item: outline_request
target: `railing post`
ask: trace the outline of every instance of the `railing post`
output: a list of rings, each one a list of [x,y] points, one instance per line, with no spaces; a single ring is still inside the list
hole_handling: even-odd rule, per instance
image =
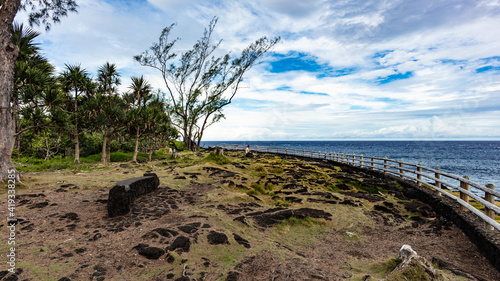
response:
[[[400,168],[403,168],[403,163],[399,162],[399,165],[398,165],[400,169],[399,168],[400,178],[404,178],[404,170]],[[400,161],[402,161],[401,159]]]
[[[466,194],[460,191],[460,199],[461,199],[466,202],[469,203],[469,196]],[[466,183],[462,181],[460,181],[460,186],[461,188],[466,190],[469,191],[469,184]],[[467,211],[467,208],[464,206],[460,205],[460,210],[463,211]],[[464,179],[470,179],[466,176],[463,176]]]
[[[495,200],[494,195],[489,193],[485,192],[485,200],[493,204],[495,204]],[[494,220],[495,218],[495,213],[494,211],[490,209],[485,207],[485,213],[486,215]],[[495,186],[492,184],[486,184],[486,187],[493,190],[495,189]],[[494,230],[494,228],[492,225],[488,224],[486,224],[486,229],[489,230]]]
[[[363,168],[363,155],[360,155],[360,168]]]
[[[384,169],[383,173],[386,174],[387,174],[387,167],[388,169],[387,164],[387,157],[385,157],[384,162]]]
[[[302,151],[302,156],[305,157],[305,150]]]
[[[371,159],[371,169],[374,170],[374,156],[372,156]]]
[[[418,179],[417,184],[418,186],[422,186],[422,182],[421,184],[422,179],[422,175],[419,173],[422,173],[422,168],[420,163],[418,164],[417,165],[417,181]]]
[[[441,189],[441,183],[437,181],[435,181],[435,184],[436,188]],[[439,180],[441,178],[439,172],[436,172],[435,174],[435,178]],[[440,193],[437,189],[436,191],[436,195],[438,196],[442,196],[441,191]],[[436,168],[437,171],[441,170],[438,168]]]

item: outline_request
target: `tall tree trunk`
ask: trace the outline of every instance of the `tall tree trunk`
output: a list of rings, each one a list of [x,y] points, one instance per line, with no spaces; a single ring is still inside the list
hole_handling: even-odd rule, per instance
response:
[[[149,156],[148,159],[150,163],[152,160],[152,158],[153,148],[151,144],[149,147]]]
[[[108,131],[106,130],[103,135],[103,142],[101,156],[101,161],[102,163],[106,163],[107,159],[107,154],[106,156],[107,148],[107,141]]]
[[[15,168],[11,158],[14,145],[14,131],[11,112],[11,96],[13,89],[13,85],[15,62],[19,53],[18,47],[10,40],[10,29],[14,18],[18,10],[20,4],[20,0],[3,0],[0,10],[0,182],[6,181],[11,173]],[[19,174],[16,170],[16,180],[20,180]]]
[[[111,135],[108,131],[108,138],[106,150],[107,150],[106,153],[106,162],[110,163],[111,161]]]
[[[132,162],[137,162],[138,147],[139,143],[139,128],[137,128],[136,133],[135,143],[135,147],[133,157]]]
[[[46,151],[45,160],[48,160],[50,157],[50,148],[49,144],[48,137],[45,138]]]
[[[74,132],[75,138],[75,157],[74,162],[76,163],[80,163],[80,157],[79,159],[80,153],[79,142],[78,123],[78,118],[77,113],[78,107],[77,103],[78,97],[78,91],[75,85],[75,99],[74,104],[75,124],[75,128]]]
[[[15,97],[13,97],[12,106],[12,117],[14,125],[15,143],[15,144],[14,148],[18,149],[18,158],[20,157],[21,149],[21,134],[16,135],[16,133],[20,131],[20,125],[18,112],[19,108],[18,99]]]
[[[79,160],[80,153],[79,140],[79,136],[77,126],[75,126],[75,133],[74,131],[75,137],[75,158],[74,162],[76,163],[80,163],[80,158]]]

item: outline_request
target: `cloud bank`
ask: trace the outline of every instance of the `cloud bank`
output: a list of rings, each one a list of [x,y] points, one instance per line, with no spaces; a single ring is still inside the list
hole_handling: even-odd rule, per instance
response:
[[[71,15],[42,36],[42,51],[61,70],[65,63],[79,63],[93,73],[106,61],[116,63],[122,73],[125,91],[131,75],[143,75],[158,88],[165,90],[159,74],[134,62],[132,57],[147,49],[158,37],[162,28],[175,22],[175,36],[182,38],[177,45],[179,51],[188,50],[202,34],[209,21],[215,16],[219,17],[215,38],[223,40],[220,51],[237,53],[260,36],[280,36],[283,40],[262,62],[246,74],[244,84],[233,103],[225,108],[226,119],[206,130],[206,140],[361,139],[500,139],[500,28],[500,1],[445,1],[423,0],[371,1],[279,0],[229,1],[167,0],[119,1],[79,0],[79,13]]]

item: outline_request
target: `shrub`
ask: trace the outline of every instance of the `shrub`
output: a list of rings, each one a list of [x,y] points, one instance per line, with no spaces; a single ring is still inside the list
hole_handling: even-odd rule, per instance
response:
[[[112,152],[110,158],[112,163],[113,162],[127,162],[132,160],[133,153],[116,152]]]

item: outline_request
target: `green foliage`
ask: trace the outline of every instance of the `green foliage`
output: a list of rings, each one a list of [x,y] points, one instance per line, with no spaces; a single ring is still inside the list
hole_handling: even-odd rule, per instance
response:
[[[231,161],[229,158],[228,158],[222,155],[216,154],[215,152],[211,152],[203,159],[206,161],[208,161],[213,162],[219,165],[224,165],[232,162]]]
[[[187,150],[186,144],[183,142],[175,140],[170,140],[170,143],[168,145],[169,148],[176,149],[178,151],[183,151]]]
[[[157,43],[153,43],[150,48],[141,54],[133,57],[140,65],[151,67],[160,71],[165,81],[169,96],[172,101],[171,112],[172,120],[179,128],[183,128],[181,134],[189,151],[195,151],[199,149],[198,144],[201,140],[205,129],[224,118],[222,111],[223,107],[229,105],[236,93],[245,73],[278,42],[280,38],[275,38],[270,40],[265,37],[260,38],[243,50],[240,56],[234,57],[230,53],[217,57],[215,55],[221,41],[212,44],[212,35],[218,19],[214,17],[205,31],[203,37],[198,40],[191,49],[179,54],[174,52],[173,47],[178,39],[171,40],[170,37],[174,24],[164,28]]]

